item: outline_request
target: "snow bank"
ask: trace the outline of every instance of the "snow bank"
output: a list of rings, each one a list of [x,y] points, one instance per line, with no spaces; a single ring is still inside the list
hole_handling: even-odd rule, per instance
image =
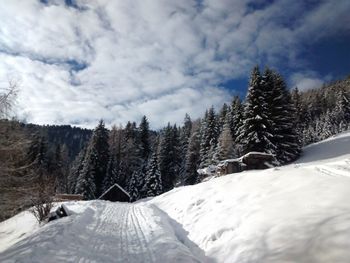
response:
[[[252,262],[260,263],[267,262],[301,262],[310,263],[349,262],[350,256],[350,154],[350,133],[346,133],[306,148],[304,156],[298,163],[282,167],[259,171],[244,172],[225,176],[197,185],[178,188],[148,201],[161,209],[179,224],[187,233],[186,238],[198,245],[199,249],[205,252],[207,262],[235,262],[239,263]]]

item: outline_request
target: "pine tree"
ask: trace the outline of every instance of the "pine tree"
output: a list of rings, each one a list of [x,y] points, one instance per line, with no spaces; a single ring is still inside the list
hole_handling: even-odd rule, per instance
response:
[[[192,126],[192,122],[190,117],[187,113],[184,120],[184,124],[180,132],[180,156],[179,156],[181,160],[180,163],[179,177],[178,182],[182,185],[184,185],[184,179],[186,176],[186,155],[191,134]]]
[[[161,194],[163,190],[160,171],[159,172],[158,162],[157,151],[154,151],[151,158],[147,168],[147,172],[144,185],[142,191],[144,193],[145,197],[149,197],[156,196]]]
[[[135,123],[128,122],[125,128],[122,136],[121,145],[121,159],[119,177],[124,181],[123,185],[129,185],[130,176],[136,171],[140,170],[140,167],[144,166],[145,162],[141,159],[140,138]]]
[[[102,194],[103,182],[106,174],[109,157],[108,130],[104,126],[102,119],[95,129],[89,143],[85,157],[82,171],[80,173],[76,188],[76,192],[84,195],[86,199],[96,198]],[[93,183],[93,185],[89,186],[90,183]]]
[[[236,138],[236,142],[242,144],[242,150],[244,154],[252,151],[263,152],[271,153],[274,147],[271,141],[272,136],[273,136],[270,132],[271,128],[271,124],[268,118],[267,113],[267,107],[266,96],[263,83],[262,82],[262,77],[259,70],[257,65],[253,70],[251,75],[250,84],[247,95],[246,100],[244,111],[244,120],[241,126],[238,131],[238,137]]]
[[[240,98],[237,96],[235,96],[232,101],[231,108],[231,119],[230,123],[231,133],[233,137],[234,141],[236,137],[237,136],[237,132],[239,128],[242,124],[243,116],[243,107]]]
[[[130,178],[130,179],[128,183],[128,192],[130,196],[131,202],[137,201],[139,198],[138,181],[137,183],[138,177],[137,172],[134,172]]]
[[[336,94],[336,101],[334,111],[334,123],[337,134],[339,132],[346,131],[350,122],[350,100],[348,96],[342,88],[341,87]]]
[[[68,151],[65,145],[64,144],[62,148],[60,144],[57,144],[55,152],[53,162],[53,169],[52,174],[54,175],[55,179],[55,191],[59,193],[67,193],[68,191]]]
[[[217,163],[223,160],[230,159],[235,157],[234,143],[231,132],[230,123],[230,114],[227,114],[223,129],[219,137],[215,155],[214,154],[214,159],[216,163]]]
[[[198,170],[200,162],[200,135],[199,133],[196,129],[192,134],[189,141],[188,150],[186,156],[186,170],[185,185],[191,185],[199,182],[199,178],[197,170]]]
[[[281,75],[267,69],[264,74],[267,75],[272,74],[267,79],[266,84],[270,86],[270,99],[268,107],[269,118],[272,124],[271,132],[273,136],[272,140],[274,148],[270,150],[275,154],[278,161],[283,164],[293,161],[300,155],[301,149],[301,145],[298,132],[297,131],[296,119],[297,117],[296,110],[292,101],[291,96]]]
[[[95,177],[96,175],[96,154],[92,151],[92,147],[90,144],[83,162],[83,167],[81,171],[77,180],[76,186],[75,193],[83,195],[83,196],[85,200],[89,200],[96,199],[98,196],[95,194],[97,193]]]
[[[119,176],[119,163],[117,159],[115,154],[111,154],[109,158],[108,164],[107,166],[106,175],[103,182],[102,193],[103,193],[116,183],[120,182],[119,181],[118,174]]]
[[[218,133],[220,134],[222,130],[225,123],[226,117],[226,116],[231,110],[226,103],[224,103],[219,113],[219,119],[218,121],[219,131]]]
[[[179,155],[179,144],[178,131],[175,125],[173,128],[169,123],[163,130],[161,135],[160,144],[159,157],[158,155],[160,174],[161,172],[161,178],[163,185],[163,190],[168,191],[172,189],[176,180],[179,169],[180,164]]]
[[[141,122],[139,126],[139,130],[140,146],[140,156],[143,161],[144,159],[144,162],[147,162],[149,156],[151,151],[150,147],[149,130],[149,123],[146,117],[147,116],[143,116]]]
[[[215,111],[213,107],[211,107],[206,113],[205,117],[202,123],[201,130],[201,142],[200,147],[201,145],[200,152],[201,160],[200,167],[205,167],[213,163],[213,156],[215,152],[215,148],[217,143],[217,141],[219,134],[219,127],[216,114],[215,115]]]
[[[83,168],[86,151],[86,147],[84,147],[80,152],[74,161],[69,172],[68,181],[68,193],[74,194],[75,192],[76,194],[76,185],[80,174]]]

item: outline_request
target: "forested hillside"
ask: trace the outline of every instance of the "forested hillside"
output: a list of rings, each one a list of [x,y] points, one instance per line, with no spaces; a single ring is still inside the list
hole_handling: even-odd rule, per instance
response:
[[[123,127],[113,126],[111,130],[107,129],[101,120],[94,131],[68,126],[44,126],[1,120],[0,125],[2,135],[0,150],[7,153],[1,155],[2,162],[1,173],[1,219],[6,218],[17,210],[29,205],[38,187],[38,180],[46,178],[50,185],[51,193],[72,193],[81,194],[87,199],[95,199],[116,182],[129,192],[133,201],[150,196],[155,196],[170,190],[178,185],[195,184],[203,180],[196,170],[211,165],[216,165],[222,160],[239,157],[251,151],[256,151],[274,154],[278,164],[287,164],[297,159],[300,155],[302,146],[321,140],[348,129],[350,121],[350,78],[334,82],[312,90],[300,91],[296,88],[291,90],[287,86],[282,76],[275,71],[267,68],[262,71],[256,66],[251,73],[247,95],[243,101],[237,96],[233,96],[231,104],[224,104],[220,109],[208,108],[201,119],[193,120],[186,114],[182,125],[170,124],[158,131],[151,131],[146,115],[139,123],[129,122]]]

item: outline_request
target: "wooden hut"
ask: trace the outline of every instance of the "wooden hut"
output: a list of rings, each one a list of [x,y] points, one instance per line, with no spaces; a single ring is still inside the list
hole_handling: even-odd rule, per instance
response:
[[[261,169],[266,169],[272,167],[275,163],[275,159],[274,155],[265,153],[257,152],[251,152],[239,158],[235,159],[230,159],[222,161],[217,165],[216,173],[219,175],[224,175],[228,174],[241,172],[246,170]]]
[[[106,200],[114,202],[130,202],[130,196],[120,185],[116,184],[114,184],[101,195],[98,199],[102,200]]]
[[[266,153],[258,152],[250,152],[245,155],[241,157],[242,161],[246,166],[246,170],[259,169],[266,169],[272,167],[275,161],[276,161],[274,155]]]

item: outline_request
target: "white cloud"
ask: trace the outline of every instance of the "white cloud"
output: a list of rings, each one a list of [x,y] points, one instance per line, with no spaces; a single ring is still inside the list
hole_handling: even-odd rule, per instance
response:
[[[168,121],[180,123],[186,112],[198,118],[210,104],[217,106],[230,99],[229,93],[218,86],[228,79],[246,77],[253,65],[265,61],[275,68],[282,64],[303,73],[304,63],[298,56],[302,42],[349,30],[349,19],[347,14],[350,9],[349,0],[338,0],[336,6],[330,1],[322,1],[318,7],[309,11],[303,1],[280,0],[257,10],[252,7],[251,2],[260,3],[265,1],[239,0],[206,0],[202,1],[186,0],[173,1],[157,0],[114,1],[102,0],[77,0],[77,4],[81,9],[66,6],[63,0],[55,0],[46,5],[35,0],[7,1],[0,10],[0,79],[5,79],[10,74],[19,75],[22,81],[22,91],[19,99],[20,115],[33,123],[70,123],[93,127],[100,118],[106,119],[107,123],[124,123],[128,120],[138,121],[142,115],[146,114],[155,128],[165,125]],[[293,81],[306,88],[317,83],[318,77],[305,75],[295,76]],[[73,70],[75,61],[84,67],[80,70]]]
[[[321,87],[324,83],[328,82],[332,79],[331,75],[327,75],[322,77],[320,75],[313,71],[303,71],[305,72],[301,72],[295,73],[293,74],[290,79],[291,85],[293,87],[298,87],[299,90],[303,91],[315,88],[317,88]]]

